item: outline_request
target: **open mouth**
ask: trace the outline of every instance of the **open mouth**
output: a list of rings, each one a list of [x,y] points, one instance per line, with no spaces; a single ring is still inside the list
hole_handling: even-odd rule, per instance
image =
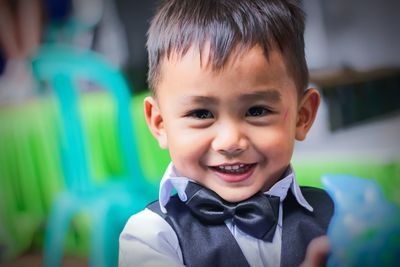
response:
[[[226,165],[212,166],[211,168],[216,171],[220,173],[227,174],[243,174],[248,172],[257,164],[240,164],[242,163],[238,164]]]

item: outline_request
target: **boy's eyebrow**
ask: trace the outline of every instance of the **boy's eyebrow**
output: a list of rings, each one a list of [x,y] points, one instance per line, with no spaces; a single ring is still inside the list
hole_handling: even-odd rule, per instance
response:
[[[256,91],[254,92],[241,95],[240,98],[244,101],[251,101],[258,100],[260,99],[269,101],[273,103],[279,103],[281,100],[281,94],[278,90],[272,89],[268,89],[270,90]]]
[[[203,96],[188,96],[182,99],[184,103],[202,104],[214,105],[218,103],[218,99],[214,98],[215,97]]]

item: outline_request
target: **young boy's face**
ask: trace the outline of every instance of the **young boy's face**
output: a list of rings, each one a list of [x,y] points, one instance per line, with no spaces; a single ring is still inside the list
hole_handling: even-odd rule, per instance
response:
[[[290,163],[295,140],[303,140],[314,119],[319,102],[319,93],[312,88],[299,98],[293,77],[288,73],[281,54],[272,50],[267,61],[264,55],[262,49],[256,46],[236,57],[232,56],[221,70],[215,71],[207,64],[208,52],[203,52],[201,60],[199,51],[191,49],[183,58],[173,57],[164,60],[161,66],[161,78],[156,88],[157,98],[148,97],[145,101],[145,112],[148,125],[162,148],[168,148],[173,162],[180,174],[196,181],[214,191],[227,201],[234,202],[248,198],[259,191],[267,190],[279,179]]]

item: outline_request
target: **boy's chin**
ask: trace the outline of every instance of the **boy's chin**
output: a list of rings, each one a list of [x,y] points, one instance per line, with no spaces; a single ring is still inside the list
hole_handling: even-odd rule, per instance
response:
[[[236,187],[232,188],[224,188],[221,190],[214,190],[221,198],[228,202],[234,203],[242,201],[248,199],[260,191],[258,190],[252,190],[248,188],[239,188]]]

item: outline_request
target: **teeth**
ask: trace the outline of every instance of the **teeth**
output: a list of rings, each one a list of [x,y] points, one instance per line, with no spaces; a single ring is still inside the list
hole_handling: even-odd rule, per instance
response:
[[[236,173],[244,172],[247,171],[248,168],[249,167],[244,164],[240,164],[236,165],[232,165],[218,166],[218,169],[222,171]]]

